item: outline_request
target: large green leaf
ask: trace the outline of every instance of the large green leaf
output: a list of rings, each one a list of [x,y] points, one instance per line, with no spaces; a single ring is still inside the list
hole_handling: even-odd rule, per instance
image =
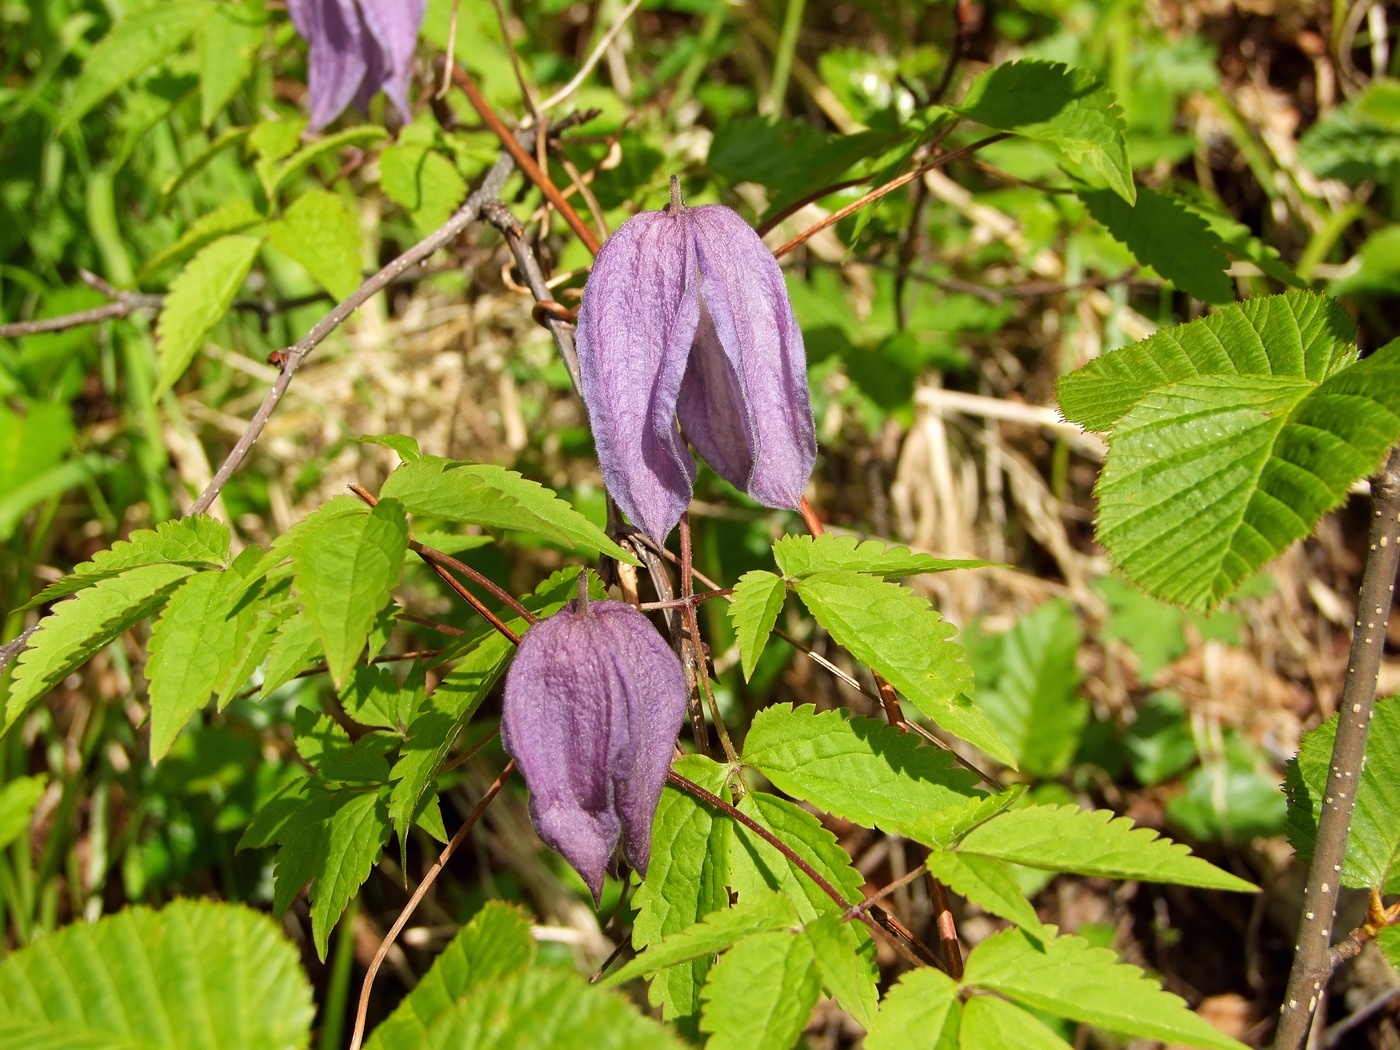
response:
[[[928,855],[926,862],[930,874],[949,886],[953,891],[989,913],[1012,921],[1038,939],[1045,938],[1045,932],[1033,907],[1002,864],[994,859],[969,853],[959,853],[935,850]]]
[[[1355,785],[1355,804],[1340,881],[1344,886],[1378,889],[1385,893],[1400,893],[1400,695],[1377,701],[1369,725],[1364,762],[1359,773],[1340,778]],[[1335,791],[1338,778],[1332,774],[1332,756],[1339,716],[1333,715],[1328,721],[1305,735],[1298,755],[1288,763],[1286,779],[1288,798],[1287,832],[1301,862],[1311,862],[1324,798]]]
[[[1014,757],[985,715],[967,697],[973,681],[961,647],[951,640],[956,631],[924,599],[898,584],[855,572],[840,570],[819,572],[796,582],[793,587],[816,619],[843,646],[900,690],[917,709],[946,729],[1008,765],[1014,765]]]
[[[1043,604],[1021,618],[1001,640],[999,673],[992,682],[979,681],[975,699],[1010,746],[1021,769],[1033,777],[1054,778],[1069,766],[1089,715],[1088,702],[1077,695],[1080,678],[1076,663],[1082,636],[1078,618],[1069,603],[1058,599]]]
[[[89,55],[68,102],[61,110],[55,132],[61,134],[112,93],[162,62],[188,39],[214,11],[215,5],[210,3],[167,0],[118,20]]]
[[[749,680],[770,636],[786,594],[786,587],[782,578],[765,570],[753,570],[741,576],[733,591],[733,601],[728,611],[740,649],[744,678]]]
[[[909,1050],[915,1046],[938,1050],[958,1050],[962,1010],[958,984],[944,973],[931,968],[921,968],[906,972],[882,1000],[877,1018],[865,1041],[866,1050]]]
[[[700,1030],[711,1033],[706,1050],[790,1050],[807,1024],[820,990],[812,943],[795,931],[785,930],[753,934],[732,947],[712,968],[702,994],[704,1003]]]
[[[998,66],[982,74],[968,89],[963,105],[954,109],[965,117],[994,128],[1049,142],[1101,180],[1130,205],[1136,199],[1124,133],[1124,122],[1115,96],[1086,70],[1041,60],[1023,60]]]
[[[817,572],[840,569],[886,577],[901,577],[924,573],[944,572],[955,569],[984,567],[993,563],[983,561],[940,558],[901,546],[890,546],[878,540],[859,541],[857,537],[828,534],[815,537],[794,535],[784,536],[775,543],[773,548],[775,559],[784,576],[794,579],[803,578]]]
[[[1233,282],[1227,274],[1228,263],[1221,240],[1204,220],[1168,194],[1144,188],[1138,190],[1136,203],[1130,204],[1116,193],[1105,190],[1080,189],[1078,194],[1094,217],[1141,262],[1188,294],[1210,303],[1228,303],[1235,298]]]
[[[489,900],[436,958],[428,972],[371,1035],[364,1050],[419,1050],[428,1028],[451,1011],[454,1005],[488,982],[528,971],[535,957],[535,947],[527,918],[510,904]]]
[[[1243,1050],[1244,1045],[1223,1034],[1189,1009],[1181,999],[1163,990],[1139,968],[1122,963],[1110,949],[1092,947],[1081,937],[1057,937],[1047,942],[1039,942],[1018,929],[999,932],[979,943],[967,957],[963,986],[994,991],[1026,1006],[1127,1035],[1222,1050]]]
[[[1006,1000],[984,995],[970,997],[964,1006],[960,1031],[960,1045],[969,1049],[1013,1047],[1017,1050],[1072,1050],[1070,1045],[1030,1012]]]
[[[1214,605],[1268,560],[1311,531],[1318,518],[1343,500],[1351,483],[1373,470],[1400,434],[1400,343],[1393,343],[1348,368],[1356,350],[1337,338],[1351,326],[1329,303],[1314,296],[1294,292],[1256,305],[1247,303],[1099,359],[1060,384],[1065,412],[1090,426],[1113,426],[1109,454],[1097,490],[1100,508],[1099,537],[1117,565],[1139,585],[1160,598],[1203,609]]]
[[[878,972],[875,962],[875,945],[867,930],[856,923],[832,912],[826,912],[804,927],[804,933],[812,945],[816,964],[823,986],[852,1017],[867,1031],[873,1026],[878,1006],[877,980]]]
[[[1046,870],[1123,879],[1137,879],[1254,893],[1258,888],[1190,854],[1188,848],[1160,837],[1151,828],[1136,828],[1128,817],[1116,818],[1107,810],[1083,810],[1071,804],[1030,806],[1007,810],[971,829],[956,846],[957,853],[974,854]]]
[[[159,371],[155,397],[169,390],[186,370],[214,326],[229,310],[253,263],[262,244],[262,238],[243,234],[230,234],[210,243],[198,252],[172,281],[157,322]]]
[[[330,673],[338,686],[344,682],[364,649],[378,613],[388,603],[393,588],[397,585],[407,547],[407,528],[402,505],[391,499],[382,499],[372,510],[351,497],[338,497],[294,527],[292,553],[295,586],[305,614],[323,644]]]
[[[816,713],[814,706],[775,705],[758,712],[745,739],[743,759],[784,792],[845,820],[899,834],[913,834],[927,814],[962,804],[978,784],[976,776],[954,762],[948,751],[919,746],[916,738],[874,719],[850,717],[844,710]]]
[[[7,696],[0,697],[0,736],[9,730],[41,697],[84,662],[124,632],[161,607],[177,584],[192,572],[184,565],[165,563],[138,567],[102,581],[55,606],[18,658]]]
[[[236,904],[178,900],[159,911],[135,907],[90,923],[74,923],[10,954],[0,966],[0,1044],[15,1050],[67,1047],[156,1050],[230,1050],[246,1046],[276,1050],[300,1050],[308,1045],[314,1012],[310,985],[300,967],[298,954],[266,917]]]
[[[488,527],[528,532],[568,547],[582,547],[636,565],[636,559],[613,542],[598,527],[548,489],[516,473],[494,465],[455,462],[437,457],[426,456],[398,467],[381,487],[381,496],[399,499],[409,512]]]
[[[357,218],[338,195],[316,187],[296,199],[279,220],[269,223],[267,232],[270,242],[304,266],[314,279],[336,299],[345,299],[361,282],[361,251],[363,239]]]

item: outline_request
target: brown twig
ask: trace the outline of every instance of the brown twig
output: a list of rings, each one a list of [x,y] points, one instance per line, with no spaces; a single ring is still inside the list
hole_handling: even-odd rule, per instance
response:
[[[16,338],[66,330],[72,328],[126,317],[139,310],[159,310],[165,301],[163,296],[116,291],[113,302],[98,307],[63,315],[24,322],[0,324],[0,338]]]
[[[425,874],[419,885],[382,941],[367,970],[362,986],[352,1038],[349,1046],[351,1050],[359,1050],[363,1041],[371,991],[378,972],[391,947],[425,895],[449,860],[514,771],[515,763],[512,759],[488,789],[462,825],[442,850],[437,860]]]
[[[694,598],[694,578],[691,572],[693,564],[689,512],[685,511],[680,520],[681,568],[681,598],[680,605],[685,625],[685,649],[704,699],[709,708],[723,752],[729,762],[737,764],[740,760],[729,735],[709,682],[709,661],[701,640]]]

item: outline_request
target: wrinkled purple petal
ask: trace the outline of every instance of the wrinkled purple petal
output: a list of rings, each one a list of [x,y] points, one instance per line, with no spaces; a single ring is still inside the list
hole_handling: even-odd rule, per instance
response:
[[[426,0],[358,0],[366,26],[379,47],[381,65],[377,73],[371,63],[372,77],[367,78],[377,88],[381,86],[406,123],[411,119],[408,97],[408,91],[416,42],[426,10]]]
[[[608,864],[621,838],[625,857],[643,876],[648,866],[652,823],[689,696],[679,660],[648,620],[632,607],[611,601],[594,602],[581,611],[577,601],[526,631],[506,679],[501,727],[503,746],[516,761],[531,793],[530,813],[538,835],[575,867],[598,901]]]
[[[713,337],[697,338],[679,405],[680,422],[688,441],[716,472],[763,505],[796,509],[815,462],[816,440],[806,376],[805,350],[779,265],[753,229],[733,210],[717,204],[688,209],[694,225],[700,294],[713,327]]]
[[[578,318],[577,345],[583,399],[587,407],[605,484],[616,503],[640,529],[660,545],[689,504],[696,467],[679,434],[675,418],[677,401],[699,319],[697,260],[687,221],[669,212],[644,212],[628,220],[604,243],[588,280]]]
[[[288,11],[297,30],[310,44],[308,88],[310,102],[310,128],[317,131],[334,119],[354,97],[365,77],[367,65],[364,53],[361,17],[353,0],[288,0]]]

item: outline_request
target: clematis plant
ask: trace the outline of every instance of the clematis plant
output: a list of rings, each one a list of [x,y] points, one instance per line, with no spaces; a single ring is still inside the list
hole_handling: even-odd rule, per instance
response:
[[[780,268],[755,231],[734,211],[722,205],[686,207],[673,177],[671,202],[664,210],[635,214],[605,241],[587,281],[578,318],[577,345],[582,395],[588,410],[605,484],[614,501],[642,531],[660,545],[678,521],[691,497],[696,468],[686,442],[720,475],[762,505],[797,509],[816,457],[815,431],[807,386],[805,351]]]
[[[631,866],[644,876],[650,859],[652,823],[688,702],[688,687],[679,659],[647,618],[631,606],[613,601],[589,601],[585,574],[581,574],[578,600],[526,631],[505,681],[501,733],[504,749],[515,759],[530,791],[530,817],[540,839],[566,857],[600,902],[604,876],[618,845]]]
[[[310,127],[318,130],[333,120],[352,101],[364,112],[372,96],[382,88],[405,120],[411,119],[407,95],[416,40],[426,9],[426,0],[287,0],[288,12],[297,31],[310,45],[309,75]]]

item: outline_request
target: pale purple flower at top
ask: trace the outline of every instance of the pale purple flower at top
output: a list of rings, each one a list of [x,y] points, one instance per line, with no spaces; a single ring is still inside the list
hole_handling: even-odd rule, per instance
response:
[[[287,0],[288,12],[298,33],[310,43],[309,73],[310,127],[316,131],[332,121],[352,101],[364,112],[374,94],[382,88],[406,122],[410,119],[408,91],[416,39],[426,10],[426,0]]]
[[[605,874],[620,840],[625,858],[643,876],[650,860],[652,823],[688,703],[689,689],[678,658],[648,619],[631,606],[613,601],[588,601],[584,577],[580,578],[580,598],[529,629],[524,636],[505,680],[501,734],[504,749],[515,759],[530,791],[530,817],[540,839],[563,855],[582,877],[598,903]]]
[[[586,284],[578,317],[577,346],[582,395],[587,407],[605,483],[614,501],[645,534],[662,544],[690,501],[696,468],[685,441],[722,477],[766,506],[797,509],[814,464],[816,449],[803,343],[778,264],[756,233],[735,211],[720,205],[684,206],[675,178],[669,207],[633,216],[605,241]]]

